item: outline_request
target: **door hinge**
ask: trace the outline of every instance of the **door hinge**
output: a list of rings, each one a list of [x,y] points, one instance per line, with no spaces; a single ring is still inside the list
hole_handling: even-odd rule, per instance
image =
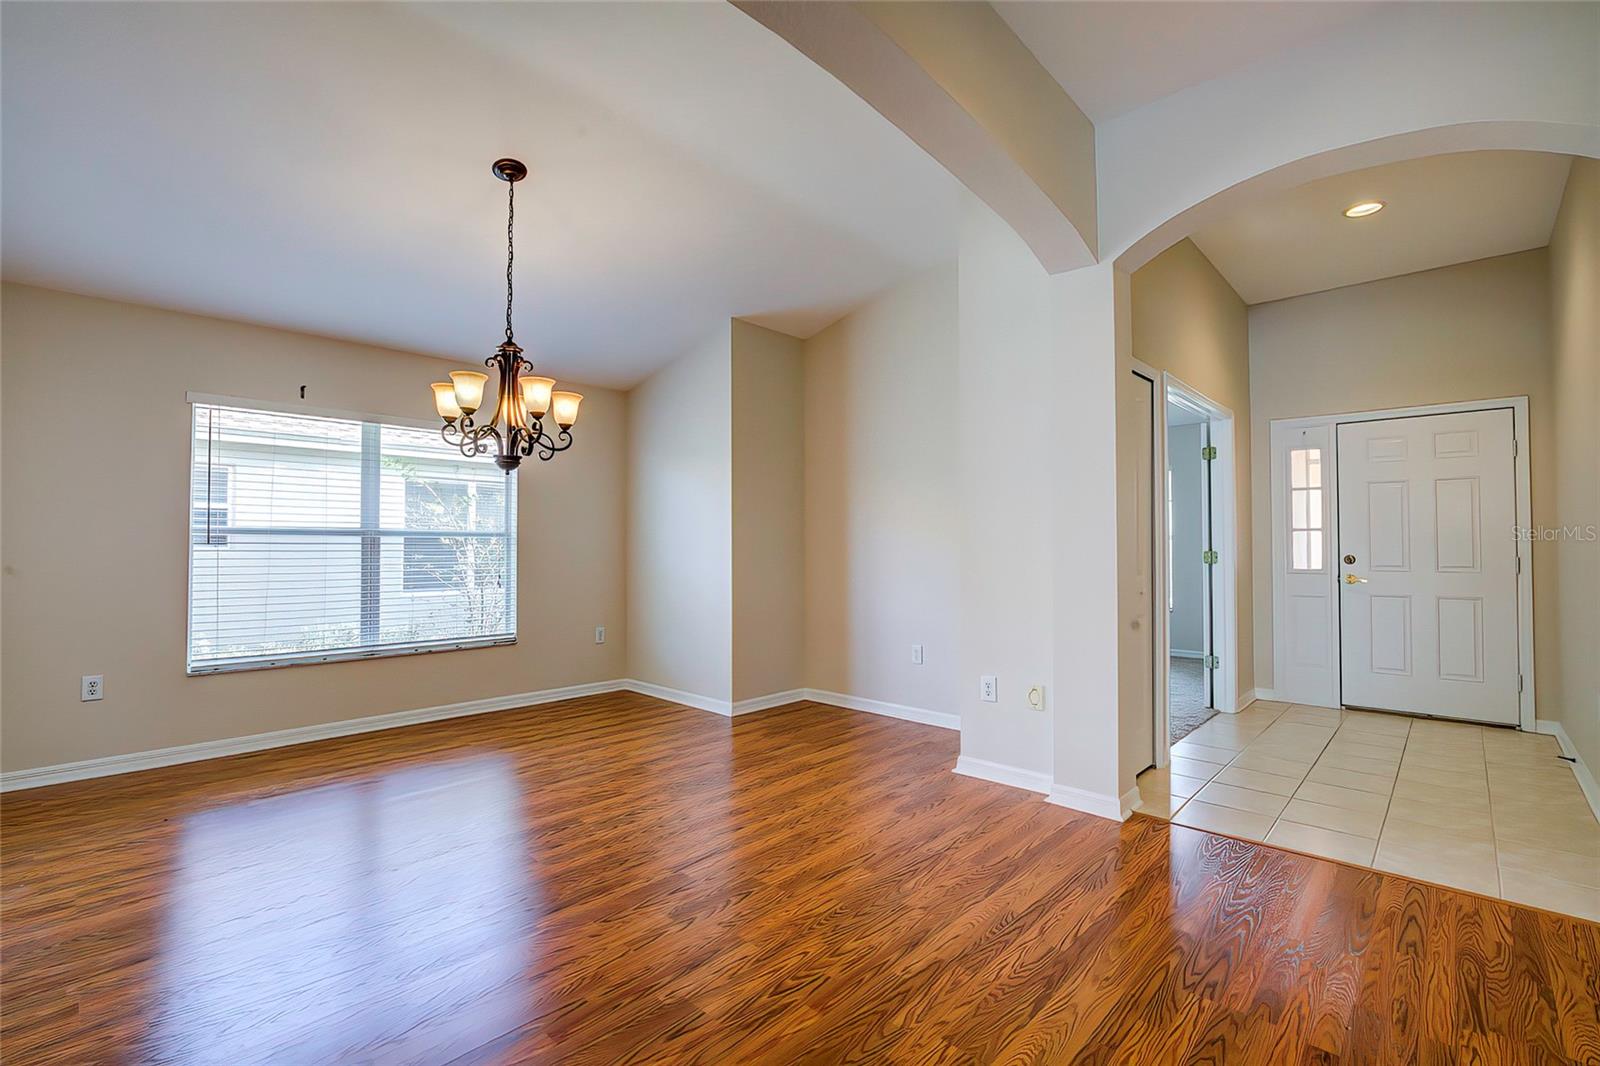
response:
[[[1517,438],[1513,437],[1512,441],[1513,445],[1513,457],[1517,456],[1519,453],[1519,446]]]
[[[1206,461],[1211,461],[1216,459],[1217,455],[1217,447],[1208,445],[1201,448],[1201,458]]]
[[[1518,682],[1518,689],[1520,695],[1524,690],[1524,680],[1523,675],[1519,673]]]
[[[1209,549],[1202,552],[1202,562],[1206,565],[1216,565],[1219,561],[1219,553],[1215,550]]]
[[[1521,575],[1523,568],[1523,562],[1520,556],[1516,556],[1516,574]]]
[[[1220,667],[1220,660],[1218,656],[1214,655],[1206,655],[1203,660],[1204,668],[1213,670]]]

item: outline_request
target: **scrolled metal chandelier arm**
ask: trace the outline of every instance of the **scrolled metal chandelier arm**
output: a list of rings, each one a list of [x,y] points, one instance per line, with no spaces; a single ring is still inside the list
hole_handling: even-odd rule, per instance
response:
[[[451,372],[451,383],[434,383],[436,408],[444,421],[441,438],[469,458],[488,454],[492,443],[496,464],[509,474],[523,459],[536,454],[546,462],[573,443],[572,430],[582,397],[577,393],[553,391],[553,379],[531,376],[535,368],[515,342],[513,330],[514,202],[515,183],[527,175],[526,166],[514,159],[500,159],[493,165],[495,175],[508,183],[505,339],[485,361],[485,367],[498,372],[499,379],[488,421],[480,426],[473,418],[486,398],[487,374],[464,371]],[[557,426],[555,438],[547,432],[542,421],[547,414]]]

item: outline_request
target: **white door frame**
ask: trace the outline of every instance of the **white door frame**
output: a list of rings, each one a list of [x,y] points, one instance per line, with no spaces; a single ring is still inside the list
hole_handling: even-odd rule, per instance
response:
[[[1532,527],[1528,400],[1526,396],[1512,397],[1270,420],[1269,465],[1280,433],[1315,427],[1328,427],[1331,439],[1340,423],[1503,409],[1511,409],[1516,446],[1515,467],[1516,522],[1524,530]],[[1533,581],[1533,553],[1520,538],[1516,543],[1519,562],[1518,588],[1519,668],[1523,681],[1519,702],[1519,727],[1527,732],[1535,729],[1534,635],[1532,605]],[[1283,605],[1287,599],[1283,581],[1285,563],[1283,538],[1278,535],[1287,504],[1279,479],[1270,478],[1271,491],[1274,676],[1274,680],[1286,676],[1283,657],[1288,644]],[[1330,446],[1323,476],[1328,489],[1328,550],[1336,555],[1339,546],[1338,447]],[[1328,662],[1339,663],[1340,628],[1336,618],[1329,630]],[[1329,566],[1329,593],[1336,610],[1339,602],[1338,566]],[[1334,668],[1332,681],[1335,704],[1343,705],[1340,671]]]
[[[1151,508],[1153,561],[1152,615],[1155,632],[1152,643],[1152,656],[1158,655],[1170,645],[1170,620],[1164,606],[1167,601],[1168,576],[1164,543],[1166,523],[1166,495],[1163,487],[1166,456],[1165,388],[1162,373],[1130,356],[1131,372],[1151,382],[1152,404],[1151,431],[1152,435]],[[1168,720],[1169,677],[1166,669],[1160,662],[1152,662],[1154,725],[1153,766],[1164,769],[1169,763],[1170,741]]]
[[[1220,657],[1220,665],[1215,675],[1214,702],[1217,710],[1232,714],[1241,709],[1237,682],[1239,659],[1237,591],[1238,548],[1236,466],[1236,448],[1233,412],[1169,372],[1159,371],[1137,360],[1130,360],[1134,371],[1156,383],[1159,403],[1153,422],[1156,470],[1152,479],[1153,521],[1161,547],[1155,553],[1155,650],[1158,660],[1152,672],[1155,679],[1155,766],[1167,767],[1170,754],[1170,693],[1169,674],[1171,654],[1170,620],[1164,606],[1168,602],[1171,577],[1165,541],[1167,524],[1164,478],[1170,461],[1166,409],[1170,397],[1208,416],[1211,440],[1218,453],[1211,464],[1210,512],[1212,541],[1220,556],[1213,570],[1212,652]]]

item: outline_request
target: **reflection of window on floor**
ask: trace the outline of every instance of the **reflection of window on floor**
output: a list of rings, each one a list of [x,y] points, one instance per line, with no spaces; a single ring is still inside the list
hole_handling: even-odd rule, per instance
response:
[[[530,986],[533,892],[526,873],[537,866],[521,832],[522,794],[508,758],[478,757],[392,770],[186,814],[176,826],[169,881],[173,903],[155,973],[159,986],[142,1048],[151,1060],[299,1064],[397,1060],[442,1062],[516,1028],[535,990]],[[434,1027],[419,1024],[423,1005],[470,1005],[470,1009],[437,1010]],[[361,1019],[359,1035],[336,1019]]]
[[[1321,448],[1290,450],[1291,554],[1291,568],[1297,572],[1315,572],[1323,570],[1323,493]]]

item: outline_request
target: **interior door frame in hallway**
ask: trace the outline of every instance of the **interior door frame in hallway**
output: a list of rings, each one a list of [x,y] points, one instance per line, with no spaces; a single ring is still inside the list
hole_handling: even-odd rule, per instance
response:
[[[1521,396],[1270,420],[1269,441],[1272,589],[1273,684],[1270,693],[1257,693],[1288,702],[1337,707],[1344,705],[1340,675],[1339,570],[1333,555],[1339,544],[1338,461],[1336,439],[1338,425],[1410,417],[1509,409],[1513,417],[1513,432],[1517,444],[1514,462],[1516,525],[1522,529],[1532,528],[1528,398]],[[1290,525],[1287,459],[1290,448],[1301,441],[1314,442],[1323,449],[1322,483],[1324,487],[1325,555],[1328,564],[1318,579],[1326,595],[1325,613],[1299,629],[1289,605],[1291,577],[1288,568],[1288,530]],[[1522,565],[1517,576],[1519,666],[1524,682],[1519,699],[1519,729],[1535,731],[1534,631],[1532,610],[1533,552],[1519,547]],[[1328,665],[1325,671],[1302,666],[1314,658]],[[1301,665],[1289,660],[1291,647],[1301,651]]]
[[[1152,382],[1157,391],[1151,430],[1154,438],[1150,509],[1153,527],[1164,541],[1154,554],[1153,602],[1162,608],[1155,611],[1153,651],[1155,766],[1166,767],[1170,756],[1170,682],[1171,642],[1170,621],[1165,610],[1172,576],[1164,540],[1167,526],[1166,493],[1154,487],[1163,486],[1171,458],[1165,406],[1170,400],[1207,417],[1211,442],[1216,451],[1210,463],[1210,530],[1219,557],[1211,571],[1211,647],[1221,662],[1214,674],[1214,706],[1223,713],[1235,713],[1241,709],[1237,679],[1239,659],[1237,584],[1239,541],[1237,524],[1236,445],[1234,413],[1170,372],[1160,371],[1138,360],[1129,359],[1133,373]]]

